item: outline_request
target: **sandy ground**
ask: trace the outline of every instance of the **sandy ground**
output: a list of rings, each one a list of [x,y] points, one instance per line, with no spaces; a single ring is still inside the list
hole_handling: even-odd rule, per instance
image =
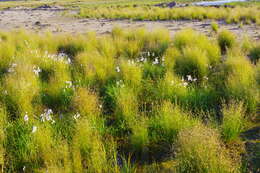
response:
[[[90,31],[94,31],[100,34],[110,33],[114,26],[119,26],[123,28],[129,28],[144,27],[150,30],[158,28],[167,28],[173,36],[175,32],[181,29],[189,27],[194,29],[208,34],[211,29],[210,22],[209,20],[203,21],[141,21],[119,20],[107,20],[85,19],[78,19],[62,15],[64,11],[58,8],[42,9],[31,9],[18,8],[14,9],[6,9],[0,11],[0,30],[7,31],[21,28],[27,30],[32,30],[38,32],[50,31],[56,33],[85,33]],[[260,39],[260,27],[253,24],[251,25],[244,25],[241,29],[238,25],[232,24],[226,24],[219,20],[219,24],[221,28],[225,28],[232,31],[240,37],[246,34],[255,39],[258,40]]]

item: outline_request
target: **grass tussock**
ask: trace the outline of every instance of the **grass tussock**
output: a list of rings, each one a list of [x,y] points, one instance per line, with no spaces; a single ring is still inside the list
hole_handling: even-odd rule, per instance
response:
[[[181,151],[177,154],[178,163],[177,172],[210,172],[214,173],[221,172],[223,173],[228,172],[238,172],[240,167],[237,167],[237,163],[232,163],[232,159],[228,155],[227,151],[221,143],[219,137],[218,133],[214,130],[206,127],[201,126],[197,126],[192,128],[184,130],[180,133],[178,139],[178,143]]]
[[[169,32],[162,29],[150,32],[144,29],[126,30],[116,27],[110,35],[98,36],[92,33],[75,37],[64,35],[40,34],[30,34],[22,31],[1,33],[0,56],[0,167],[5,172],[101,172],[158,172],[162,171],[179,172],[238,172],[242,164],[240,157],[233,154],[239,152],[236,148],[231,150],[224,147],[237,142],[241,133],[250,120],[257,115],[257,105],[259,101],[259,62],[250,61],[255,44],[238,43],[235,37],[221,33],[221,45],[216,34],[211,38],[190,29],[183,30],[177,33],[174,38],[170,38]]]
[[[239,136],[243,129],[245,121],[244,116],[245,118],[245,113],[244,108],[242,103],[238,103],[234,102],[229,104],[228,105],[224,104],[222,109],[223,117],[221,128],[223,138],[227,141],[231,141],[236,139]]]
[[[220,32],[218,36],[218,43],[220,47],[222,52],[226,52],[228,48],[229,49],[230,49],[234,47],[235,41],[235,35],[232,33],[226,30],[224,30]]]

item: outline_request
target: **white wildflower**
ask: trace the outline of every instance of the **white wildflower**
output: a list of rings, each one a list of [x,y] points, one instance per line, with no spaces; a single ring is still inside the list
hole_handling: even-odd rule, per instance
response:
[[[27,116],[27,111],[24,117],[24,121],[27,122],[28,122],[29,118],[28,114]]]
[[[202,77],[206,80],[208,80],[208,77],[206,76]]]
[[[155,60],[153,62],[154,66],[156,64],[159,64],[159,62],[158,58],[155,58]]]
[[[33,126],[32,131],[32,133],[35,133],[37,131],[37,127],[35,126]]]
[[[66,85],[66,88],[71,88],[73,85],[71,81],[65,81]]]
[[[41,71],[42,71],[39,67],[33,66],[33,72],[38,76]]]
[[[120,67],[118,65],[116,68],[116,72],[120,72]]]
[[[187,77],[188,81],[192,81],[193,80],[191,75],[187,75]]]
[[[79,117],[80,118],[81,115],[77,112],[74,116],[73,116],[76,121]]]
[[[43,114],[40,115],[40,118],[42,122],[48,121],[52,121],[52,116],[51,116],[53,113],[54,112],[50,109],[45,109]]]
[[[187,82],[183,82],[183,86],[185,87],[189,85],[188,84]]]

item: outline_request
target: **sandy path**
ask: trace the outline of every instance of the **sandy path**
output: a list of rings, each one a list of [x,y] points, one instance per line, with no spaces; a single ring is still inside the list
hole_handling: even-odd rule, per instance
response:
[[[49,9],[45,10],[19,9],[8,9],[0,11],[0,30],[9,31],[15,29],[22,28],[27,30],[40,31],[50,31],[56,33],[85,33],[89,31],[94,31],[100,34],[109,33],[114,26],[119,26],[123,28],[129,28],[144,27],[150,30],[158,28],[167,28],[173,36],[175,32],[181,29],[189,27],[202,32],[209,33],[211,28],[209,20],[203,21],[140,21],[118,20],[106,20],[84,19],[77,19],[70,17],[66,17],[63,15],[61,15],[62,11]],[[239,36],[246,34],[255,39],[260,39],[260,27],[255,25],[245,25],[240,29],[238,25],[232,24],[227,25],[223,22],[219,22],[220,27],[228,29],[234,32]]]

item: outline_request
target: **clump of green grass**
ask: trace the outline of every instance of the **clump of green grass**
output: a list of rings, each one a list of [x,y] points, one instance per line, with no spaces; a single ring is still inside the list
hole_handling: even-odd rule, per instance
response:
[[[188,88],[187,90],[186,84],[187,82],[181,80],[178,76],[173,74],[172,72],[168,71],[163,78],[159,80],[158,85],[157,97],[163,100],[171,100],[174,102],[178,103],[185,98],[188,93]]]
[[[137,158],[139,154],[140,155],[139,157],[144,160],[144,161],[148,159],[147,157],[148,151],[149,138],[147,120],[143,118],[138,120],[131,126],[132,130],[132,133],[130,139],[131,143],[131,147],[136,154],[137,152]]]
[[[83,53],[76,57],[76,63],[80,65],[84,75],[85,80],[89,81],[90,83],[94,83],[98,81],[98,82],[103,83],[107,80],[115,76],[116,72],[115,60],[113,57],[109,56],[104,56],[100,53],[96,51],[85,53]]]
[[[229,56],[225,63],[226,75],[225,80],[226,78],[225,85],[225,91],[226,97],[230,100],[238,100],[244,102],[248,111],[251,113],[255,112],[257,103],[259,98],[259,92],[255,89],[257,88],[255,78],[255,71],[253,66],[247,58],[243,56],[231,56],[233,55]]]
[[[10,65],[9,69],[9,73],[6,75],[4,85],[6,89],[7,94],[7,98],[10,100],[10,104],[14,103],[17,113],[16,111],[16,116],[20,117],[21,119],[27,112],[31,117],[34,112],[33,111],[32,101],[39,93],[40,88],[39,87],[39,80],[37,74],[34,73],[33,65],[29,62],[23,61],[17,61]],[[11,104],[6,106],[11,107]]]
[[[249,56],[253,63],[257,63],[259,61],[260,57],[260,44],[258,44],[252,48],[249,53]]]
[[[245,113],[243,105],[240,101],[240,103],[232,102],[234,103],[226,104],[228,105],[224,104],[223,105],[222,111],[223,117],[221,128],[222,136],[223,137],[225,141],[229,142],[237,139],[242,131],[245,121],[244,119]]]
[[[120,66],[118,66],[118,70],[120,70],[120,74],[122,77],[124,83],[138,87],[139,86],[140,86],[142,79],[142,70],[140,66],[132,60],[127,60],[129,61],[121,61]]]
[[[180,75],[181,76],[186,77],[186,76],[190,75],[198,80],[201,80],[203,77],[208,75],[208,66],[209,62],[206,53],[202,50],[198,48],[188,47],[183,50],[183,54],[181,56],[177,57],[176,58],[176,63],[175,67],[176,73]]]
[[[220,51],[218,46],[214,41],[210,40],[204,35],[195,31],[190,29],[185,29],[187,30],[184,30],[177,32],[174,38],[173,45],[181,51],[187,48],[188,47],[197,48],[204,52],[205,52],[206,55],[208,60],[211,65],[215,65],[215,64],[219,63],[221,57],[220,56]]]
[[[218,32],[219,28],[218,24],[216,22],[212,22],[211,25],[211,27],[212,31],[217,32]]]
[[[74,96],[73,102],[73,106],[77,112],[78,110],[81,116],[86,116],[90,119],[94,119],[93,120],[97,119],[100,114],[100,111],[98,98],[94,92],[84,88],[78,88]]]
[[[192,128],[186,129],[181,132],[180,133],[178,138],[179,152],[177,153],[177,157],[178,163],[176,171],[179,172],[206,172],[210,173],[225,172],[239,172],[239,168],[236,163],[232,163],[232,160],[228,154],[226,149],[222,145],[217,131],[201,126],[197,126]]]
[[[8,155],[8,157],[5,161],[6,169],[11,171],[13,172],[22,171],[22,170],[24,166],[28,167],[32,167],[30,169],[33,167],[38,167],[37,158],[38,157],[37,152],[36,146],[34,144],[32,137],[32,127],[34,126],[26,124],[22,121],[17,120],[17,121],[10,123],[6,126],[6,138],[4,142],[5,151]]]
[[[133,88],[128,86],[124,86],[123,82],[122,84],[119,83],[120,87],[116,88],[115,98],[116,102],[116,112],[115,112],[119,119],[123,118],[126,122],[126,124],[130,127],[133,125],[138,115],[138,104],[137,91]]]
[[[221,49],[222,53],[224,53],[228,50],[226,49],[232,49],[230,48],[234,47],[235,43],[235,35],[232,33],[226,30],[223,30],[219,33],[218,38],[218,43]]]
[[[72,148],[73,154],[72,156],[73,160],[73,164],[72,164],[74,172],[82,172],[87,170],[91,172],[102,172],[107,171],[109,165],[107,164],[106,153],[104,146],[101,140],[101,137],[96,130],[92,128],[91,122],[89,122],[87,118],[82,118],[81,120],[77,122],[76,129],[76,133],[73,139]]]
[[[5,128],[7,121],[6,111],[1,105],[0,112],[0,128],[1,126],[0,131],[0,142],[1,140],[0,145],[0,166],[1,164],[0,169],[4,170],[3,169],[5,164],[5,155],[4,157],[5,153],[4,143],[5,139],[5,130],[4,126]]]
[[[258,61],[256,68],[257,73],[256,78],[256,79],[258,83],[259,86],[260,84],[260,61]]]
[[[194,126],[199,123],[199,121],[190,117],[188,113],[186,113],[180,109],[180,107],[174,105],[169,102],[165,101],[162,105],[158,110],[157,115],[154,117],[152,126],[155,130],[153,135],[155,135],[156,140],[160,140],[160,142],[165,142],[171,145],[174,142],[176,142],[179,132],[185,129],[188,129]]]

